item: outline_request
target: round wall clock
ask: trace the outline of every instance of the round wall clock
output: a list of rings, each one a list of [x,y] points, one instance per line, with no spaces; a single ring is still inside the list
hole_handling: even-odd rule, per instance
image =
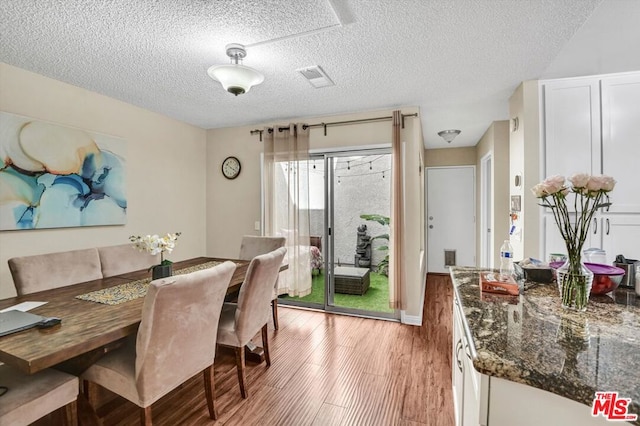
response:
[[[241,169],[241,165],[239,160],[235,156],[230,156],[225,159],[222,163],[222,172],[224,176],[228,179],[235,179],[240,173]]]

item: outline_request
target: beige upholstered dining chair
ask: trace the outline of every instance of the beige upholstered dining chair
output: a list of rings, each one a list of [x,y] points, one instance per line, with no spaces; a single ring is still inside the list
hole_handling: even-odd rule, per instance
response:
[[[99,255],[96,248],[85,249],[12,258],[8,262],[18,296],[45,290],[61,287],[102,278],[102,274]]]
[[[7,365],[0,365],[0,386],[5,387],[6,391],[0,397],[0,424],[17,426],[30,424],[42,417],[60,408],[65,407],[66,424],[77,426],[77,401],[79,382],[77,377],[52,369],[46,369],[31,375],[23,373]]]
[[[284,237],[271,237],[253,236],[245,235],[242,240],[239,257],[242,260],[251,260],[258,255],[265,254],[285,246],[286,240]],[[273,320],[275,329],[278,330],[279,326],[278,321],[277,302],[278,298],[277,279],[272,293],[271,304]]]
[[[148,269],[152,266],[160,264],[160,254],[152,255],[147,252],[137,250],[130,243],[118,245],[101,247],[97,248],[99,255],[103,277],[109,277],[139,270]]]
[[[200,371],[204,371],[205,391],[210,417],[215,420],[213,369],[216,346],[216,331],[225,294],[236,267],[233,262],[228,261],[209,269],[152,281],[144,301],[141,321],[136,339],[130,339],[125,346],[109,353],[87,369],[81,377],[85,380],[87,396],[90,402],[93,384],[97,384],[125,398],[141,407],[141,424],[150,426],[152,416],[151,405]]]
[[[233,347],[235,351],[238,376],[241,393],[243,398],[247,398],[248,394],[246,382],[244,346],[261,330],[264,350],[267,366],[271,365],[268,343],[267,324],[269,320],[269,304],[282,261],[286,253],[286,248],[282,247],[268,253],[254,257],[248,267],[238,298],[238,303],[225,303],[223,307],[218,328],[218,344]]]

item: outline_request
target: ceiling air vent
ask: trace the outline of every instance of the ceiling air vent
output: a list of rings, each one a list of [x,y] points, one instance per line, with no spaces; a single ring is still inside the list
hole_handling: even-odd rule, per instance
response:
[[[329,78],[321,67],[317,65],[318,66],[313,66],[301,68],[297,70],[299,72],[308,80],[313,87],[318,88],[326,87],[335,85],[335,83]]]

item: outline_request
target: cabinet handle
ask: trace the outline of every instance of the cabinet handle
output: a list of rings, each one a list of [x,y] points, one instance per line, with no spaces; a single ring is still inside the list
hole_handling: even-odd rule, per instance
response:
[[[594,227],[594,232],[592,233],[596,234],[597,232],[597,219],[595,218],[593,219]]]
[[[471,360],[471,356],[470,349],[468,344],[466,344],[465,347],[465,354],[469,360]]]
[[[606,220],[606,235],[609,235],[610,229],[610,222],[608,217]]]
[[[461,373],[462,371],[463,373],[462,364],[462,363],[460,359],[460,351],[462,348],[462,343],[461,339],[457,341],[456,348],[456,354],[455,352],[456,360],[456,364]]]

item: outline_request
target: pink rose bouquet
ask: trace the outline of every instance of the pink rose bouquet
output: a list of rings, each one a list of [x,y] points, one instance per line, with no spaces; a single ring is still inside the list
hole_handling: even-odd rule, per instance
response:
[[[567,264],[568,270],[563,276],[560,272],[562,268],[558,270],[558,279],[562,294],[562,303],[564,307],[574,307],[578,310],[584,310],[588,301],[590,286],[581,285],[581,281],[578,277],[583,269],[581,262],[581,254],[593,217],[598,209],[609,206],[609,192],[613,190],[616,182],[612,177],[602,175],[596,176],[581,173],[572,175],[566,182],[565,177],[557,175],[549,177],[532,188],[532,193],[541,200],[540,206],[551,208],[555,221],[565,242],[568,256]]]

